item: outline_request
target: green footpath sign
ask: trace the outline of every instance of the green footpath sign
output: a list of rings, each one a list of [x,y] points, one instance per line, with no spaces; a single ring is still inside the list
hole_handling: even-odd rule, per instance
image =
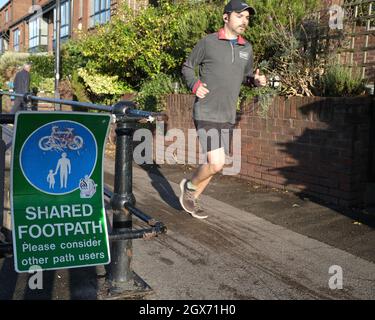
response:
[[[110,115],[101,114],[56,112],[18,112],[15,119],[15,131],[12,154],[11,181],[11,202],[15,267],[17,272],[28,272],[31,266],[38,266],[43,270],[90,266],[110,263],[108,236],[103,197],[103,158],[106,138],[110,120]]]

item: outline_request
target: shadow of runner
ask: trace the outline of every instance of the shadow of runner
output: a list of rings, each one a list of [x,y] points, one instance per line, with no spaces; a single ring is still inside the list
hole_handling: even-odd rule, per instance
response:
[[[146,171],[149,176],[151,180],[152,185],[159,194],[161,198],[166,204],[175,209],[179,211],[183,210],[179,202],[179,198],[175,193],[168,180],[164,176],[159,169],[159,165],[155,164],[150,165],[146,164],[144,165],[140,165],[139,167]]]

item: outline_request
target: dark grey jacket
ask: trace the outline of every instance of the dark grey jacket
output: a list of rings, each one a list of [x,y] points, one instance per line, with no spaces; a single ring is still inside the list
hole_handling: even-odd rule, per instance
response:
[[[23,69],[16,74],[14,81],[14,91],[17,93],[21,94],[26,93],[29,91],[30,77],[29,72]]]
[[[241,84],[253,82],[253,53],[251,44],[239,36],[237,45],[233,45],[229,40],[225,39],[224,29],[220,29],[219,32],[208,35],[199,41],[192,51],[182,68],[182,73],[189,88],[190,88],[194,94],[200,83],[207,83],[207,88],[210,92],[202,99],[196,98],[194,105],[193,119],[202,120],[222,123],[229,122],[234,124],[236,117],[236,107],[240,90]],[[199,77],[197,77],[194,70],[197,65],[199,69]]]

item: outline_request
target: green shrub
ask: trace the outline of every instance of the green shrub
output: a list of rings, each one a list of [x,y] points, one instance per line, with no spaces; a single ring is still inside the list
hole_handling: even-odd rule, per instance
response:
[[[298,26],[309,13],[317,11],[322,2],[319,0],[265,0],[261,1],[257,0],[247,0],[248,3],[256,8],[257,13],[250,21],[250,26],[245,34],[245,38],[249,40],[253,45],[255,56],[255,66],[261,61],[266,60],[274,53],[272,49],[273,45],[270,41],[270,36],[275,33],[278,34],[280,26]]]
[[[75,72],[80,68],[85,67],[88,61],[82,54],[79,49],[80,48],[77,44],[77,40],[72,39],[66,42],[62,45],[61,54],[61,61],[62,77],[66,79],[68,77],[72,77]]]
[[[83,102],[91,102],[91,101],[86,92],[85,87],[82,83],[79,78],[78,72],[76,71],[77,72],[73,72],[71,77],[68,77],[70,84],[71,87],[73,91],[73,100]]]
[[[189,91],[183,82],[181,78],[175,79],[168,75],[164,74],[160,74],[153,79],[143,82],[137,96],[136,101],[139,105],[140,109],[151,111],[161,111],[165,109],[165,96],[172,93],[175,93],[175,89],[173,83],[176,82],[178,83],[178,93],[188,93]]]
[[[33,54],[35,55],[30,55],[29,59],[32,63],[32,73],[37,74],[45,78],[54,78],[54,56],[50,54]]]
[[[366,82],[361,77],[360,71],[354,68],[350,68],[336,63],[333,63],[327,67],[321,79],[320,85],[322,92],[325,96],[353,96],[363,94],[365,87]]]
[[[167,74],[177,76],[180,72],[181,66],[187,55],[198,40],[207,33],[216,31],[221,24],[222,8],[214,4],[191,3],[185,2],[174,5],[166,1],[162,1],[159,7],[147,6],[135,15],[126,5],[120,9],[119,14],[114,17],[108,24],[97,27],[96,32],[88,34],[81,34],[79,41],[70,41],[66,48],[67,54],[71,57],[81,56],[79,62],[88,69],[100,74],[111,76],[117,75],[119,80],[125,82],[131,87],[138,90],[144,81],[154,79],[160,74]]]
[[[133,91],[118,79],[117,75],[112,76],[104,75],[97,73],[91,71],[84,68],[77,69],[78,74],[82,79],[87,88],[92,94],[99,95],[120,95],[124,93],[130,93]]]
[[[239,112],[242,108],[244,106],[253,100],[257,101],[259,105],[259,109],[257,111],[258,115],[264,118],[266,117],[270,106],[271,106],[274,98],[278,95],[279,91],[273,88],[268,86],[264,87],[259,87],[251,88],[246,86],[242,86],[237,106],[237,109]]]
[[[0,85],[4,90],[8,90],[9,89],[6,84],[6,82],[10,80],[10,77],[14,76],[15,72],[26,62],[29,56],[29,54],[25,53],[5,52],[4,54],[0,55]]]
[[[119,6],[118,14],[105,25],[98,26],[94,32],[81,34],[80,39],[69,41],[63,48],[63,73],[70,76],[81,67],[93,74],[108,77],[108,84],[112,89],[103,94],[95,93],[92,85],[88,85],[88,77],[82,76],[80,82],[87,88],[86,96],[95,101],[103,99],[106,94],[117,92],[123,87],[126,93],[132,90],[139,91],[138,100],[142,108],[153,110],[163,109],[163,95],[171,93],[170,82],[180,77],[182,64],[196,43],[205,35],[216,31],[223,26],[222,16],[224,1],[182,1],[162,0],[158,2],[158,7],[148,6],[135,14],[127,5]],[[257,15],[251,18],[250,27],[243,36],[253,44],[254,54],[254,69],[259,67],[268,78],[279,76],[281,84],[277,91],[270,89],[266,92],[258,89],[250,89],[242,90],[241,99],[257,96],[261,100],[265,97],[273,96],[275,92],[287,96],[308,96],[322,94],[317,86],[317,76],[323,72],[329,56],[326,51],[321,55],[323,42],[318,42],[313,39],[318,29],[314,23],[308,24],[303,20],[309,13],[318,11],[322,3],[320,0],[247,0],[257,9]],[[355,82],[346,81],[346,88],[351,92],[356,92]],[[115,94],[109,98],[114,100]]]
[[[77,73],[85,87],[87,91],[94,101],[107,104],[111,104],[116,101],[120,98],[122,94],[127,93],[131,93],[134,91],[124,83],[118,80],[118,76],[116,75],[112,76],[100,74],[92,71],[85,68],[78,68]]]
[[[7,76],[6,72],[9,67],[21,67],[28,59],[30,54],[26,53],[6,52],[4,54],[0,55],[0,76],[4,78],[8,77]]]
[[[54,91],[55,81],[55,79],[53,78],[43,78],[42,81],[39,82],[38,91],[42,91],[51,93],[52,92]]]

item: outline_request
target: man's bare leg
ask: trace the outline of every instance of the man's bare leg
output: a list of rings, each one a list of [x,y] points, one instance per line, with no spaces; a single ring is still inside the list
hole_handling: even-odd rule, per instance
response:
[[[202,164],[194,173],[191,182],[196,188],[195,194],[194,194],[197,199],[205,189],[214,175],[222,170],[225,163],[225,155],[224,148],[220,148],[214,150],[207,153],[207,164]]]
[[[211,180],[213,176],[214,175],[211,175],[200,183],[197,188],[195,192],[194,197],[197,199],[205,189]],[[192,183],[194,185],[195,185],[193,181]]]
[[[203,216],[198,214],[196,210],[197,208],[196,200],[198,196],[202,193],[210,181],[213,176],[223,168],[225,161],[225,155],[224,148],[221,148],[208,152],[207,157],[208,163],[200,166],[194,173],[192,180],[183,179],[180,184],[181,194],[179,199],[180,203],[184,210],[190,213],[194,217],[200,219],[204,219],[209,216]]]

